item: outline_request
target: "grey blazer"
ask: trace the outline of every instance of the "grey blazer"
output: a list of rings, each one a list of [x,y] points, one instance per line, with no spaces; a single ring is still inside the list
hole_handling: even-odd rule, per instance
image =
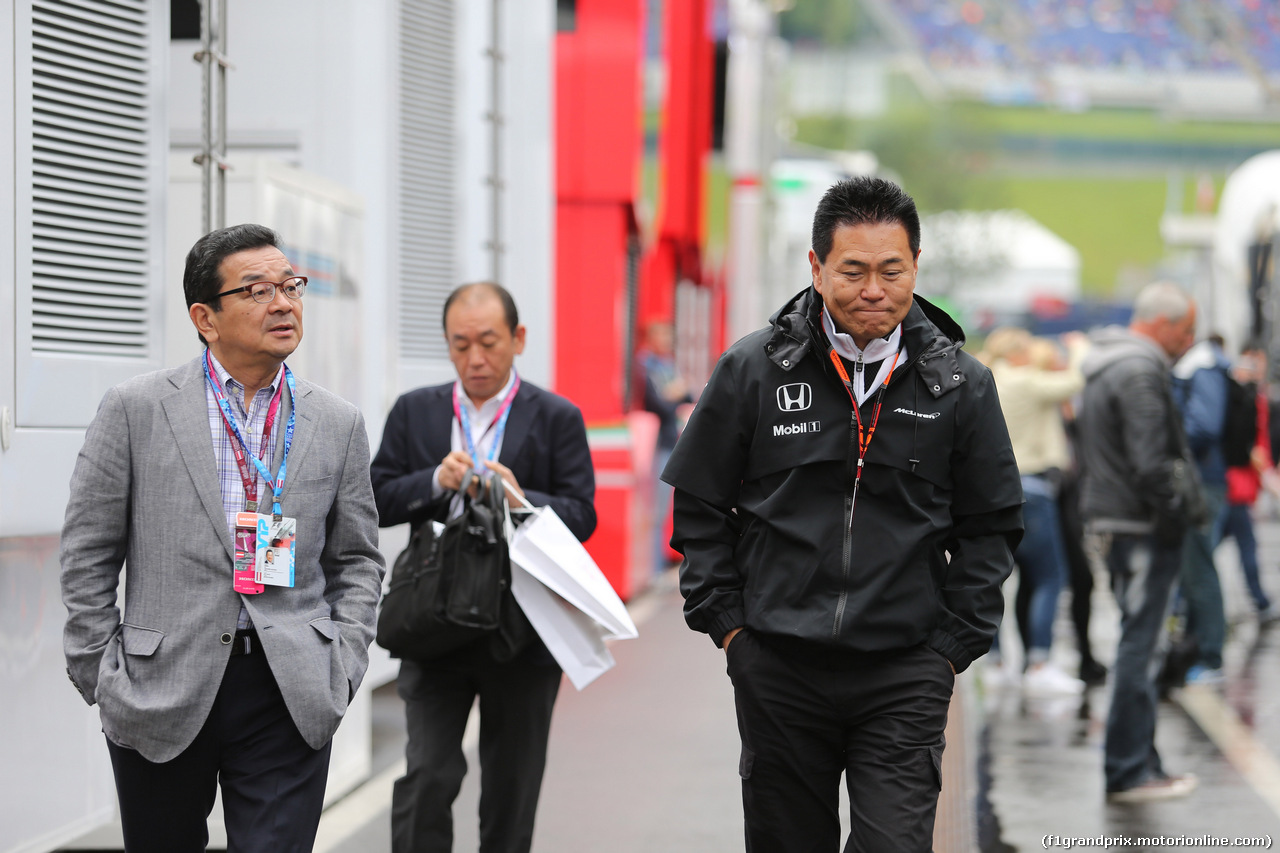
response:
[[[109,390],[89,428],[74,470],[61,543],[61,592],[68,614],[63,641],[70,678],[89,704],[98,703],[104,732],[114,743],[133,748],[153,762],[169,761],[191,744],[210,712],[231,652],[222,635],[234,632],[243,598],[290,714],[305,740],[316,749],[332,737],[365,672],[385,566],[377,545],[377,517],[369,476],[369,447],[362,416],[353,405],[302,379],[297,380],[297,419],[282,502],[283,513],[298,520],[295,588],[268,587],[262,594],[241,596],[232,589],[232,539],[223,508],[209,427],[203,369],[199,357],[183,366],[140,376]],[[123,565],[125,576],[123,617],[117,593]]]

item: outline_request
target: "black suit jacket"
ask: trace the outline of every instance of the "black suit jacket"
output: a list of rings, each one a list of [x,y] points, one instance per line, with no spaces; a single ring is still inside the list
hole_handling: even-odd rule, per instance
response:
[[[509,416],[498,460],[512,471],[531,504],[551,507],[580,541],[585,541],[595,529],[594,475],[583,418],[579,409],[567,399],[522,380]],[[434,471],[451,449],[453,382],[422,388],[401,395],[389,413],[380,447],[370,469],[381,527],[408,522],[416,526],[429,518],[440,518],[453,493],[447,490],[440,499],[432,500]]]

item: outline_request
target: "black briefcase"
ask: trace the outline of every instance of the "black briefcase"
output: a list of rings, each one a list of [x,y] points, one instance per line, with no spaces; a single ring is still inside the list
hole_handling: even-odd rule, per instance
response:
[[[394,562],[390,585],[383,599],[377,621],[376,642],[395,657],[419,660],[437,658],[498,630],[510,586],[511,573],[505,527],[508,516],[505,491],[500,477],[474,478],[478,485],[475,499],[464,494],[463,513],[448,521],[438,536],[430,519],[415,529],[409,543]]]

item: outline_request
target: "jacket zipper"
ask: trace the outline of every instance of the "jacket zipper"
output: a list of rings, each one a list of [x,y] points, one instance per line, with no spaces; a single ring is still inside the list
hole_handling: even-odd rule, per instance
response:
[[[852,518],[854,507],[854,493],[846,490],[845,497],[844,528],[842,550],[842,582],[834,619],[832,635],[833,640],[839,640],[843,614],[847,604],[849,579],[851,570],[852,528]],[[852,460],[855,467],[851,474],[856,477],[856,468],[858,449],[857,415],[851,412],[850,421],[850,453],[846,458]],[[928,354],[926,349],[920,353],[905,366],[908,369],[925,360]],[[860,356],[855,363],[855,372],[862,372],[862,361]]]
[[[852,518],[854,508],[853,493],[846,490],[844,501],[845,505],[844,517],[845,521],[842,539],[842,582],[834,619],[832,636],[833,640],[838,640],[844,611],[847,603],[849,578],[851,570]],[[856,415],[851,412],[850,421],[850,454],[847,458],[853,459],[856,467],[858,434]],[[849,474],[856,476],[856,468]]]

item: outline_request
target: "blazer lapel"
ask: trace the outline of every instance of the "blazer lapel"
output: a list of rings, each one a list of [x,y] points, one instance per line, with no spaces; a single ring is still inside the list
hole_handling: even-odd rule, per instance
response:
[[[421,414],[421,422],[425,426],[423,433],[430,459],[441,460],[452,450],[452,434],[454,417],[452,401],[453,383],[436,387],[436,397],[427,399],[425,409]]]
[[[229,556],[234,559],[233,545],[224,510],[210,433],[204,374],[200,357],[188,363],[187,368],[172,375],[170,379],[176,388],[161,401],[177,447],[201,501]]]
[[[289,408],[282,407],[280,414],[282,418],[279,422],[275,454],[273,475],[278,475],[280,464],[283,460],[285,427],[290,411],[296,411],[295,428],[288,460],[289,464],[283,489],[282,499],[288,495],[290,483],[296,481],[303,461],[307,456],[307,452],[317,431],[317,422],[316,413],[306,404],[306,399],[312,392],[312,385],[298,378],[296,382],[298,400],[289,394]],[[283,508],[287,516],[287,508]]]

